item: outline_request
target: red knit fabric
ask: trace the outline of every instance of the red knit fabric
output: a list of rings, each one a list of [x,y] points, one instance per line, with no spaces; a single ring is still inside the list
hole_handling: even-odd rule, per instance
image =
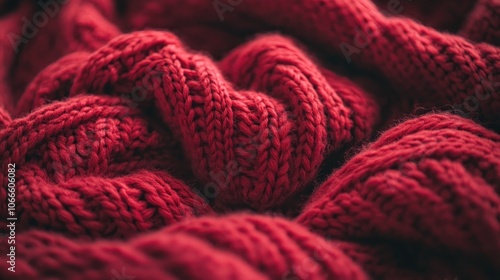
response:
[[[74,0],[26,1],[0,1],[0,202],[0,279],[496,279],[500,278],[500,35],[500,0],[441,1],[327,0],[268,1],[258,0],[173,1],[167,0]]]

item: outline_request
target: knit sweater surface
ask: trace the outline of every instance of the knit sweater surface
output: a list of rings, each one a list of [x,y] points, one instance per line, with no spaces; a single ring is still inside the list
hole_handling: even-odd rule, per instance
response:
[[[500,0],[431,1],[427,0],[235,0],[0,0],[0,279],[137,279],[266,279],[425,280],[500,279]]]

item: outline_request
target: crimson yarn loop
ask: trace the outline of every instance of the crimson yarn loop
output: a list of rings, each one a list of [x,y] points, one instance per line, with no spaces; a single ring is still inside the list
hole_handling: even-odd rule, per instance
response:
[[[44,26],[25,31],[25,21],[37,22],[35,15],[45,11],[39,1],[0,1],[0,131],[0,183],[7,185],[7,163],[16,163],[16,273],[7,270],[9,256],[0,254],[0,279],[111,279],[126,275],[140,279],[484,279],[500,279],[500,137],[498,131],[500,100],[499,0],[431,1],[400,1],[400,10],[381,0],[280,0],[263,2],[259,0],[225,1],[232,5],[221,17],[214,1],[128,0],[71,0],[51,8],[57,9]],[[408,119],[387,129],[394,120],[419,110],[448,110],[476,120],[438,112]],[[8,234],[8,204],[0,203],[0,233]],[[7,188],[0,188],[0,202],[9,199]],[[29,38],[16,45],[12,34]],[[242,207],[251,213],[227,213]],[[341,166],[320,182],[334,167]]]
[[[316,66],[309,58],[288,39],[277,35],[261,37],[233,51],[217,65],[204,56],[187,51],[175,36],[167,32],[143,31],[120,36],[87,57],[81,53],[76,53],[53,64],[35,78],[18,105],[21,111],[59,97],[63,90],[70,86],[70,96],[89,92],[123,94],[131,92],[145,102],[153,100],[164,121],[182,140],[183,147],[190,160],[194,171],[204,182],[216,189],[216,204],[248,205],[256,209],[265,209],[278,206],[289,197],[302,189],[316,174],[324,157],[348,144],[365,139],[370,136],[379,118],[379,109],[372,96],[348,80]],[[230,81],[223,79],[218,67],[224,72]],[[236,86],[248,90],[235,90],[230,80]]]
[[[280,0],[267,3],[265,10],[261,7],[260,0],[244,0],[234,12],[224,18],[224,23],[236,28],[251,28],[264,32],[271,26],[285,30],[296,37],[318,44],[332,53],[363,68],[377,71],[387,77],[390,84],[398,88],[398,94],[410,98],[411,102],[427,107],[438,107],[463,104],[467,99],[476,96],[485,96],[478,101],[481,106],[472,112],[486,122],[496,121],[498,123],[500,103],[499,85],[500,81],[500,51],[498,47],[498,27],[500,23],[498,0],[476,1],[468,5],[475,10],[461,22],[455,22],[459,27],[451,26],[458,18],[443,19],[450,11],[450,6],[457,6],[465,4],[448,1],[441,1],[443,7],[426,23],[435,23],[436,27],[446,30],[457,29],[457,34],[440,32],[401,15],[407,13],[411,15],[415,5],[422,5],[423,14],[429,14],[429,6],[436,5],[433,1],[418,2],[398,1],[400,5],[395,5],[396,1],[378,1],[379,7],[370,0],[349,1],[343,0],[326,1],[322,0],[306,0],[296,1],[292,4],[287,0]],[[170,1],[162,1],[152,9],[142,1],[131,1],[129,5],[134,8],[127,21],[131,29],[150,27],[165,28],[179,28],[180,32],[184,31],[183,26],[188,24],[197,26],[201,23],[212,23],[219,21],[216,14],[202,12],[212,8],[212,2],[200,0],[174,4]],[[210,50],[222,44],[216,40],[206,42],[200,45]],[[202,30],[193,34],[208,39],[207,31]],[[391,4],[399,12],[389,13]],[[255,21],[254,25],[244,20],[249,18]],[[200,39],[192,38],[193,43],[199,44]],[[190,13],[179,13],[182,9]],[[226,42],[239,41],[235,39]],[[191,6],[194,2],[199,5]],[[198,17],[191,17],[194,13]]]
[[[132,110],[121,98],[98,96],[79,96],[64,102],[56,102],[36,110],[26,117],[13,120],[0,133],[0,146],[3,150],[2,157],[3,168],[7,169],[7,163],[16,162],[17,214],[24,223],[19,223],[18,231],[33,227],[48,227],[78,236],[128,236],[135,233],[149,230],[194,216],[211,213],[210,206],[184,183],[165,171],[180,175],[184,174],[182,160],[175,151],[178,147],[167,131],[153,130],[138,110]],[[6,220],[8,212],[6,204],[2,204],[2,217]],[[7,189],[1,188],[0,197],[7,200]]]
[[[499,266],[498,253],[500,249],[500,136],[458,116],[442,115],[428,115],[423,117],[407,121],[386,132],[364,151],[355,156],[318,188],[296,221],[318,233],[340,239],[358,239],[363,238],[409,242],[426,247],[482,257],[493,266]]]
[[[320,237],[309,232],[299,225],[280,218],[239,214],[221,218],[202,218],[195,221],[183,223],[129,240],[127,244],[109,241],[99,241],[92,243],[74,241],[40,231],[29,232],[19,237],[20,259],[18,266],[19,271],[12,279],[25,279],[25,277],[87,279],[91,277],[105,278],[108,274],[111,278],[114,267],[120,274],[123,267],[128,275],[140,275],[148,279],[200,279],[208,275],[221,279],[307,279],[368,279],[365,273],[340,250]],[[200,259],[201,263],[191,261],[194,254]],[[6,274],[3,270],[0,275]]]

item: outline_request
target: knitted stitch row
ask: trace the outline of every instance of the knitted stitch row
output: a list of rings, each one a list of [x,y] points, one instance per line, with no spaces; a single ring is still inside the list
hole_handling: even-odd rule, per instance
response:
[[[295,223],[278,218],[249,215],[237,215],[215,218],[201,218],[177,224],[157,232],[135,238],[125,243],[103,241],[92,243],[68,240],[61,236],[34,231],[19,235],[19,279],[26,277],[65,279],[83,277],[105,278],[112,270],[126,267],[129,273],[154,279],[179,278],[202,279],[207,273],[226,279],[255,277],[265,279],[290,278],[307,279],[365,279],[367,273],[375,278],[396,279],[407,277],[414,279],[436,279],[457,273],[465,278],[490,279],[499,273],[500,223],[498,218],[500,211],[500,156],[500,136],[460,117],[443,115],[428,115],[404,123],[384,133],[381,137],[330,177],[315,193]],[[302,226],[335,241],[329,242],[308,232]],[[436,138],[427,137],[431,132]]]

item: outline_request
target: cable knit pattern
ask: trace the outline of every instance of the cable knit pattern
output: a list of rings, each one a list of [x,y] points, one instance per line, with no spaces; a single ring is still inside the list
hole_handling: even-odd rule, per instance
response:
[[[297,221],[317,232],[341,239],[362,238],[389,239],[416,242],[424,246],[483,256],[493,265],[499,266],[500,233],[500,137],[496,134],[458,117],[442,115],[430,115],[406,122],[388,131],[365,151],[353,158],[334,174],[317,190]]]
[[[346,52],[350,60],[365,68],[378,71],[389,78],[391,83],[399,89],[401,94],[409,95],[413,101],[427,107],[439,107],[452,104],[462,104],[466,98],[476,94],[485,95],[492,90],[483,81],[500,82],[500,49],[482,42],[472,43],[466,38],[440,33],[406,18],[402,18],[385,15],[369,0],[350,1],[346,0],[300,0],[290,4],[288,0],[270,1],[263,10],[260,0],[244,0],[235,10],[224,19],[224,24],[243,28],[248,24],[240,22],[242,18],[250,18],[260,23],[259,30],[266,30],[268,25],[276,26],[304,39],[317,43],[343,58]],[[165,27],[175,25],[171,22],[182,24],[211,23],[219,21],[217,14],[200,12],[213,8],[211,1],[195,0],[179,2],[165,1],[154,5],[155,9],[148,9],[151,5],[140,3],[143,8],[131,15],[130,24],[132,28],[143,28],[147,26]],[[500,98],[498,86],[487,101],[481,100],[482,106],[475,112],[486,121],[492,121],[499,118]],[[472,16],[467,23],[481,29],[484,35],[472,31],[463,31],[475,41],[475,36],[483,36],[487,43],[494,43],[486,37],[488,33],[496,32],[495,24],[498,20],[493,11],[492,20],[479,27],[475,23],[476,17]],[[400,0],[401,8],[407,7],[409,1]],[[342,49],[342,43],[349,44],[353,49]],[[195,9],[187,14],[177,11]],[[390,1],[385,1],[384,9],[388,6]],[[491,1],[492,6],[499,1]],[[198,17],[188,17],[194,13]]]
[[[68,86],[69,80],[73,77],[70,96],[85,92],[131,93],[146,101],[153,99],[166,124],[183,139],[183,146],[190,159],[195,172],[210,188],[203,189],[218,194],[215,201],[226,204],[248,205],[257,209],[263,209],[278,205],[305,186],[317,172],[324,156],[352,142],[364,139],[370,135],[379,115],[378,107],[370,95],[347,80],[319,68],[288,39],[278,36],[263,37],[235,50],[220,63],[220,67],[235,85],[252,90],[235,90],[231,84],[223,78],[216,65],[204,56],[186,51],[174,35],[163,32],[140,32],[119,37],[86,58],[80,53],[62,59],[49,67],[36,78],[19,103],[19,110],[23,111],[52,98],[56,99]],[[153,93],[133,89],[146,89],[153,84]],[[58,82],[48,84],[48,79]]]
[[[2,150],[2,167],[6,169],[9,162],[15,162],[20,167],[16,174],[18,194],[18,213],[25,222],[17,230],[36,225],[42,227],[46,226],[77,235],[104,236],[124,236],[154,228],[195,215],[211,213],[210,207],[183,183],[164,172],[148,172],[142,171],[128,175],[133,170],[159,168],[181,174],[181,161],[175,153],[176,145],[168,133],[151,130],[151,124],[140,118],[140,111],[131,109],[118,98],[90,96],[81,96],[64,103],[56,102],[35,111],[26,117],[15,119],[0,133],[0,146]],[[2,222],[4,226],[8,206],[2,203]],[[0,193],[3,200],[7,199],[6,188],[1,188]]]
[[[115,1],[105,0],[0,0],[0,264],[0,279],[380,279],[500,279],[500,97],[499,0],[434,1],[336,0],[139,0]]]

